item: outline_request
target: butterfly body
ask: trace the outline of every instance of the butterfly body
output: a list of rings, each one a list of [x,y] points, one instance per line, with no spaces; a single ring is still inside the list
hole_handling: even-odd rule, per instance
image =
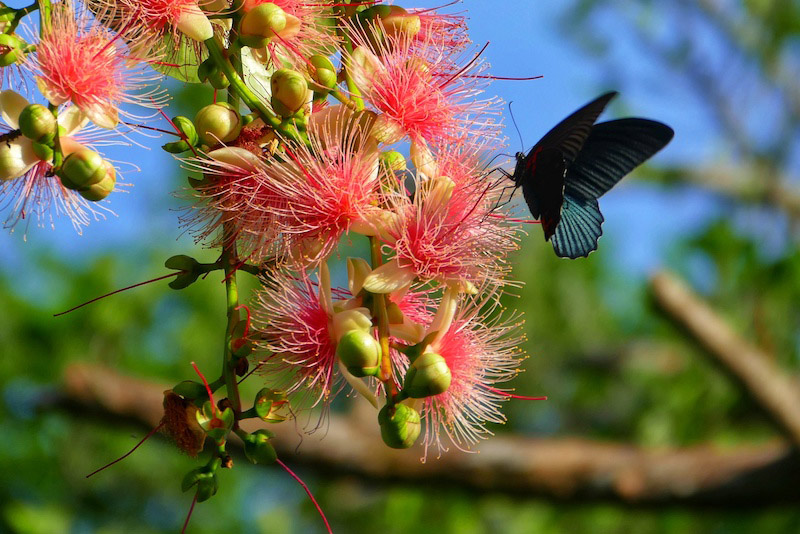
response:
[[[666,145],[674,135],[672,129],[661,123],[647,119],[629,118],[594,124],[598,117],[608,103],[618,93],[609,91],[578,110],[550,130],[527,154],[517,153],[515,170],[511,177],[515,185],[522,188],[523,195],[533,217],[541,221],[546,240],[551,242],[558,256],[571,258],[584,257],[594,250],[602,233],[603,216],[600,212],[597,200],[623,177]]]

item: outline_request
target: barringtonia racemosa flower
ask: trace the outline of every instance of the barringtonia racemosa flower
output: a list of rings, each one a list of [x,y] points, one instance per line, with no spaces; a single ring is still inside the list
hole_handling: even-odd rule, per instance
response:
[[[53,5],[50,22],[43,32],[35,53],[26,58],[26,67],[33,72],[39,89],[48,101],[58,106],[71,101],[97,125],[104,128],[115,128],[119,122],[119,114],[127,114],[119,108],[124,102],[151,108],[161,108],[166,102],[163,91],[156,88],[148,88],[149,83],[161,77],[146,66],[144,62],[132,57],[124,42],[116,34],[94,22],[85,11],[77,11],[70,0]]]
[[[375,46],[365,33],[377,30],[373,27],[362,28],[354,27],[350,29],[357,48],[345,58],[349,71],[367,103],[378,113],[375,133],[384,143],[394,143],[407,136],[412,142],[412,158],[418,168],[423,168],[430,158],[427,146],[431,144],[456,142],[464,138],[481,138],[487,140],[496,140],[500,134],[495,119],[499,111],[497,100],[478,100],[486,80],[479,76],[485,66],[476,58],[465,61],[453,56],[453,50],[434,42],[425,42],[423,46],[406,34],[400,33],[383,39]]]
[[[434,446],[441,452],[448,449],[442,442],[442,433],[460,450],[467,450],[479,440],[492,434],[485,424],[505,422],[505,417],[500,410],[500,405],[509,395],[494,386],[518,375],[520,362],[525,358],[518,347],[521,341],[519,330],[521,322],[517,317],[504,318],[493,314],[494,299],[483,296],[476,300],[460,304],[462,308],[456,311],[457,302],[446,303],[447,299],[454,299],[455,291],[449,289],[446,293],[437,316],[429,327],[428,332],[438,332],[434,340],[424,351],[439,354],[444,360],[452,375],[447,391],[412,402],[412,405],[422,405],[420,411],[425,425],[424,440],[426,455],[429,447]]]
[[[94,219],[102,218],[102,213],[95,208],[96,204],[88,201],[75,191],[64,187],[58,177],[54,176],[51,160],[52,155],[34,147],[34,143],[19,131],[19,115],[28,104],[27,99],[12,90],[5,90],[0,95],[0,112],[6,124],[0,126],[3,139],[0,143],[0,211],[9,211],[3,226],[12,229],[20,222],[35,219],[41,224],[48,219],[53,226],[54,216],[63,215],[68,217],[77,231]],[[60,141],[62,153],[66,155],[89,146],[93,136],[91,130],[80,132],[89,121],[77,107],[71,106],[59,113],[58,123],[61,130]]]
[[[207,16],[201,7],[211,2],[198,2],[198,0],[88,0],[89,7],[103,24],[121,33],[128,42],[135,43],[134,47],[138,50],[142,50],[146,47],[157,47],[165,36],[171,36],[176,47],[180,41],[181,36],[185,35],[195,41],[205,41],[213,36],[213,28]]]

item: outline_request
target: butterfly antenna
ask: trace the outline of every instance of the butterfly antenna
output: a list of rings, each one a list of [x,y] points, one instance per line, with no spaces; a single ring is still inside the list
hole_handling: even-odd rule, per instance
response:
[[[518,134],[521,145],[521,152],[525,150],[524,144],[521,133],[515,120],[515,119],[512,108],[513,101],[510,101],[508,105],[509,113],[510,115],[515,128]]]

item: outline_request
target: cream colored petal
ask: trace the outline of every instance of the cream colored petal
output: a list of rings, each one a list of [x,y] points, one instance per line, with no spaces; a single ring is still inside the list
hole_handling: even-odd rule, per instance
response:
[[[20,137],[10,142],[0,142],[0,182],[12,180],[20,177],[29,171],[39,160],[33,150],[31,141],[25,137]]]
[[[418,172],[423,174],[430,179],[438,176],[438,166],[434,156],[427,144],[424,140],[411,142],[410,152],[410,156]]]
[[[42,77],[36,77],[37,86],[44,97],[51,103],[55,105],[59,105],[63,104],[70,99],[64,95],[54,91],[45,81]]]
[[[364,281],[363,288],[372,293],[386,294],[397,290],[407,285],[413,281],[416,276],[414,270],[410,267],[401,267],[395,259],[373,270]]]
[[[58,125],[64,129],[64,136],[69,136],[73,135],[88,124],[89,118],[76,106],[71,106],[59,114],[58,119]]]
[[[376,73],[384,72],[385,68],[375,54],[364,47],[357,47],[348,58],[348,72],[357,86],[362,90],[367,92],[371,90],[373,85],[372,82]]]
[[[431,345],[435,346],[438,341],[447,333],[452,323],[458,308],[458,297],[459,291],[457,286],[448,286],[443,295],[436,314],[432,322],[429,326],[427,332],[438,332],[435,338],[431,341]]]
[[[14,129],[19,128],[19,116],[24,108],[29,104],[28,100],[18,93],[12,90],[5,90],[0,93],[0,112],[7,125]]]
[[[363,258],[349,257],[347,260],[347,265],[348,285],[351,295],[356,296],[362,289],[364,281],[371,271],[371,267],[367,261]]]
[[[374,394],[370,389],[363,381],[349,373],[346,368],[338,358],[337,359],[338,365],[341,373],[348,383],[369,402],[374,408],[378,409],[378,403]]]
[[[423,325],[409,321],[402,324],[391,324],[389,327],[390,334],[392,337],[396,337],[408,343],[413,345],[421,342],[425,335],[425,328]]]
[[[285,13],[286,21],[286,25],[283,30],[282,30],[276,34],[282,39],[290,39],[296,37],[299,33],[302,26],[300,19],[297,17],[288,13]]]
[[[334,312],[333,301],[332,299],[330,273],[328,268],[327,261],[322,261],[319,268],[319,301],[321,306],[327,313],[330,317]]]
[[[247,150],[240,147],[226,147],[209,152],[208,156],[215,160],[229,165],[238,167],[255,173],[260,167],[260,159],[254,154]]]
[[[333,320],[334,336],[337,342],[339,341],[344,334],[352,330],[358,330],[369,331],[372,327],[372,321],[369,309],[362,307],[342,311],[334,315]]]
[[[104,107],[102,106],[88,106],[82,109],[82,110],[89,118],[93,123],[99,127],[107,129],[115,129],[119,121],[117,109],[111,106]]]
[[[178,18],[176,24],[176,28],[192,39],[202,42],[214,36],[213,28],[205,13],[196,4],[192,4],[183,10]]]

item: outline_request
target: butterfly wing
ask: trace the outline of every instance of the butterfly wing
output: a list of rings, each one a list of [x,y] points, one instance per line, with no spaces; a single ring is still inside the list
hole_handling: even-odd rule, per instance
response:
[[[522,182],[523,195],[533,217],[541,221],[546,240],[550,239],[560,219],[560,214],[564,197],[564,190],[566,167],[563,157],[558,149],[538,149],[534,154],[532,176]]]
[[[599,238],[602,234],[602,224],[604,219],[599,210],[597,200],[590,198],[575,198],[569,195],[565,195],[560,220],[554,231],[551,243],[557,256],[573,259],[580,257],[586,257],[591,252],[597,249]]]
[[[576,158],[568,168],[565,180],[565,193],[577,198],[598,199],[625,176],[668,144],[674,135],[673,130],[665,124],[647,119],[628,118],[595,124]]]

